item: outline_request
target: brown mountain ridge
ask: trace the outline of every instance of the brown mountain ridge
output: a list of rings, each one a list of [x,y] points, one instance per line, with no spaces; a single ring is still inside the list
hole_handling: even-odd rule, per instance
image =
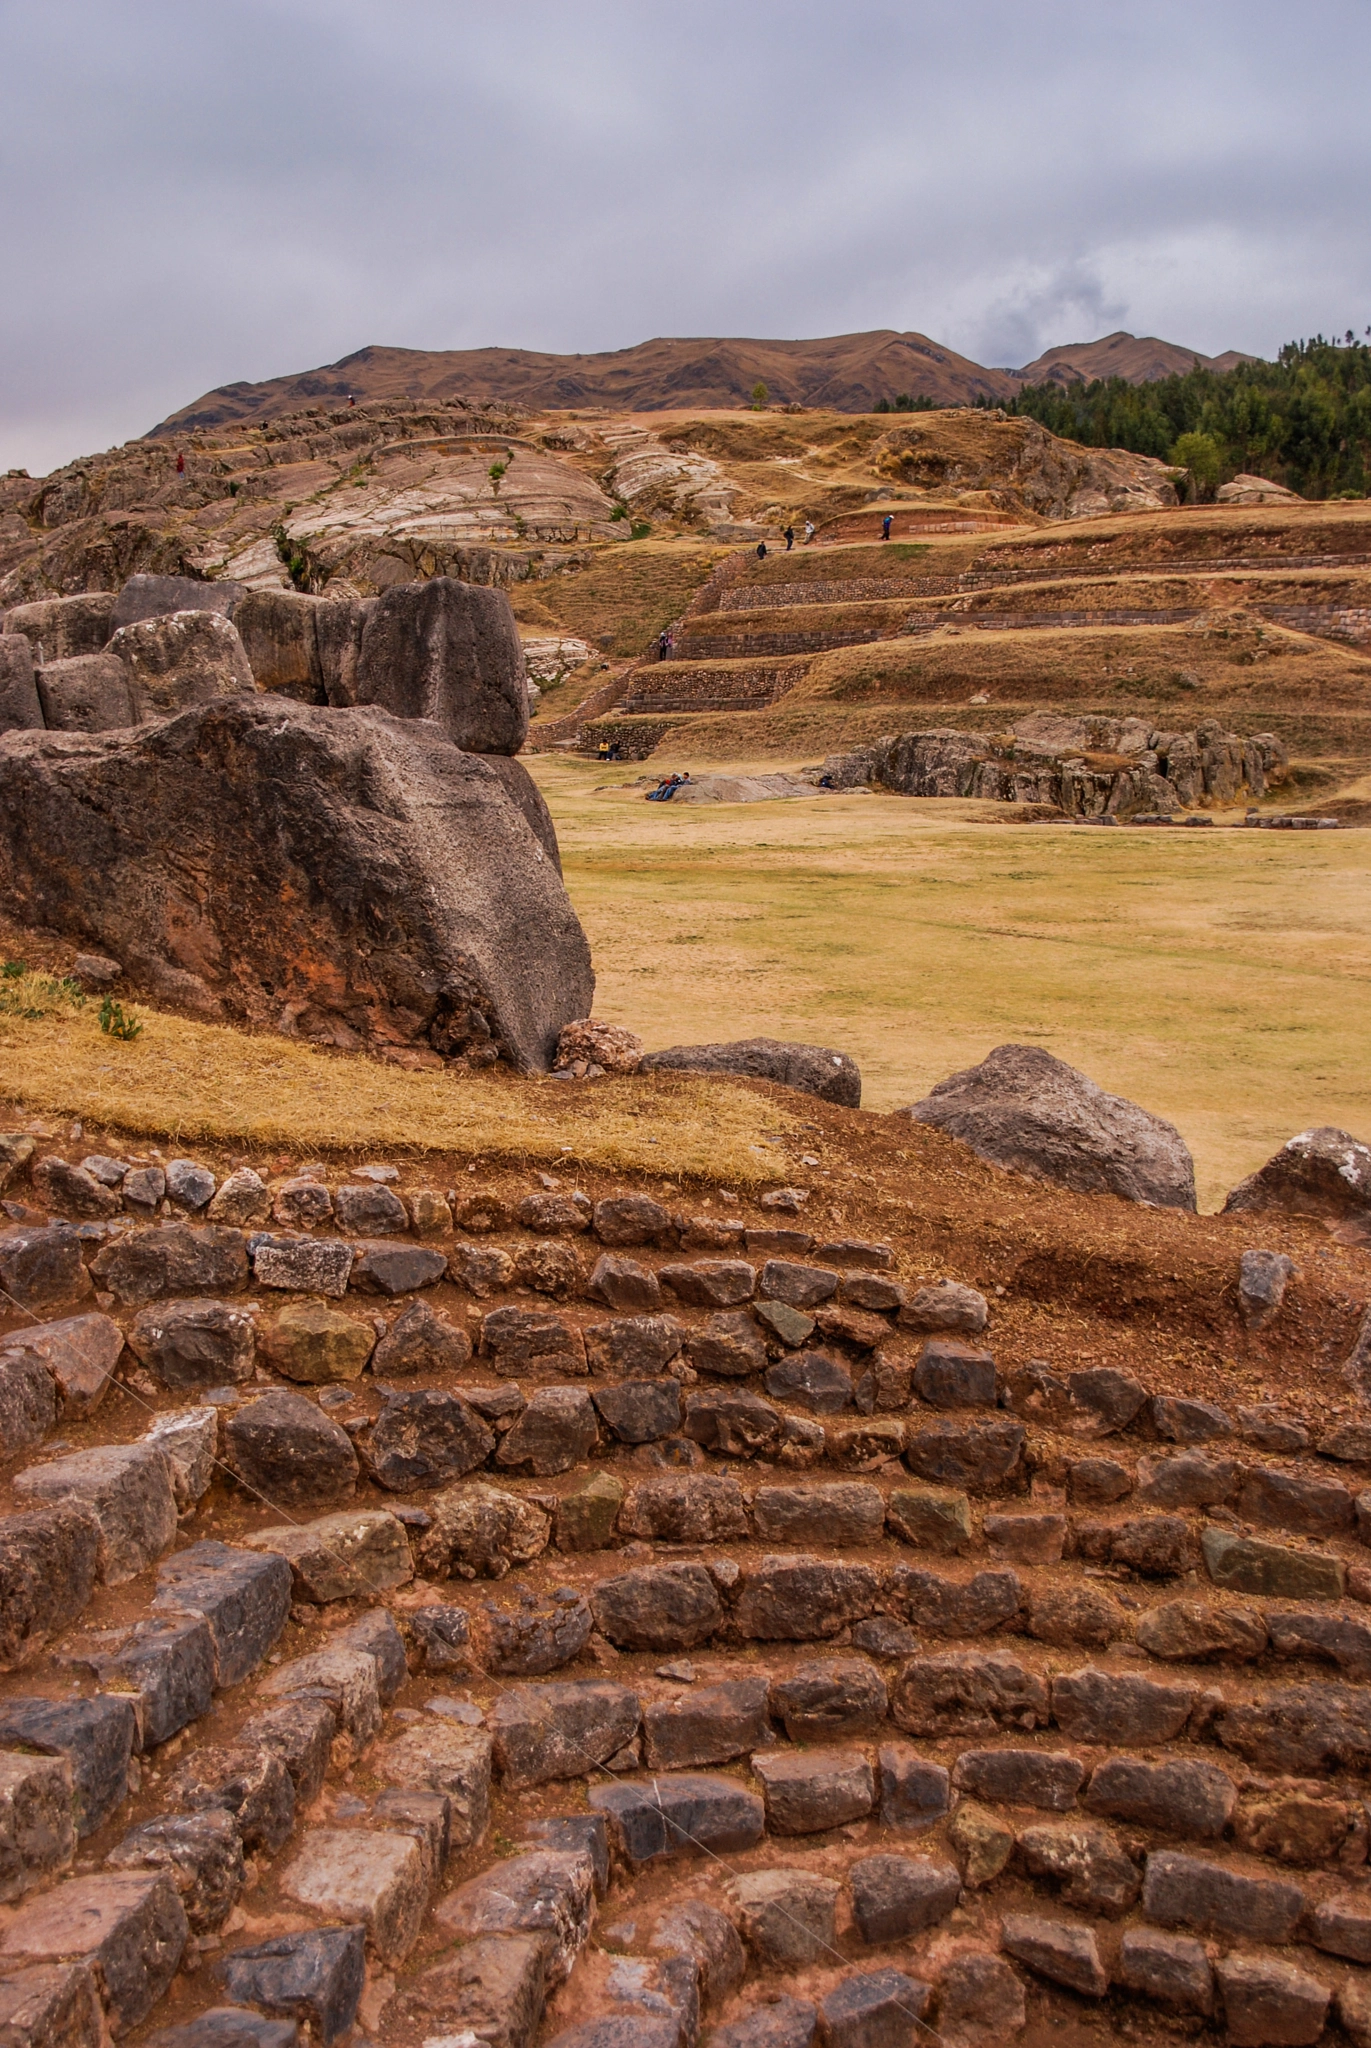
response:
[[[506,348],[429,351],[372,345],[318,369],[254,383],[241,381],[211,390],[150,430],[160,437],[274,418],[317,402],[416,400],[430,405],[459,398],[498,401],[539,410],[599,407],[635,412],[696,408],[737,408],[763,382],[772,402],[847,412],[869,412],[879,400],[906,394],[946,406],[1012,398],[1023,384],[1052,380],[1066,384],[1118,374],[1137,384],[1200,366],[1223,371],[1244,358],[1232,350],[1214,359],[1166,341],[1119,332],[1096,341],[1056,347],[1021,370],[981,366],[917,332],[877,331],[809,340],[656,338],[623,350],[566,356]]]

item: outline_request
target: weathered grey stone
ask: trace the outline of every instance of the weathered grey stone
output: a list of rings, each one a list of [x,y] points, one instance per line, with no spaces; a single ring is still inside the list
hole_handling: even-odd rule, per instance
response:
[[[690,1688],[674,1699],[651,1702],[644,1710],[645,1761],[651,1769],[684,1770],[731,1761],[773,1740],[768,1719],[767,1680],[762,1675],[750,1675],[710,1685]]]
[[[431,720],[450,743],[471,754],[513,755],[519,752],[527,732],[528,712],[522,651],[508,597],[503,591],[438,576],[419,583],[396,585],[383,592],[363,626],[356,676],[357,703],[376,705],[404,720]]]
[[[1238,2048],[1310,2048],[1323,2034],[1331,1998],[1331,1987],[1279,1958],[1231,1955],[1215,1963],[1215,1974],[1222,1999],[1228,2039]]]
[[[701,2001],[706,2005],[717,2005],[732,1994],[743,1981],[747,1963],[738,1932],[728,1915],[701,1899],[687,1899],[665,1912],[655,1927],[649,1945],[654,1952],[687,1958],[694,1966],[698,1976]]]
[[[533,1502],[488,1485],[473,1482],[437,1495],[427,1507],[433,1521],[416,1546],[416,1564],[427,1577],[441,1579],[452,1575],[469,1579],[478,1577],[503,1578],[513,1565],[529,1563],[546,1549],[551,1533],[551,1518]]]
[[[286,1768],[294,1789],[297,1807],[301,1811],[311,1805],[322,1787],[338,1722],[336,1707],[331,1699],[321,1696],[293,1699],[257,1715],[240,1729],[240,1743],[259,1746],[278,1756]]]
[[[849,1107],[860,1107],[861,1083],[860,1071],[850,1056],[830,1049],[762,1037],[734,1042],[674,1047],[646,1054],[641,1061],[641,1071],[670,1070],[760,1078]]]
[[[854,1920],[861,1939],[871,1944],[901,1941],[941,1922],[956,1906],[963,1881],[956,1865],[930,1859],[877,1854],[857,1861],[848,1870]]]
[[[831,1961],[836,1943],[836,1910],[840,1887],[830,1878],[799,1868],[780,1868],[748,1872],[732,1879],[729,1889],[737,1908],[744,1938],[759,1968],[797,1969]]]
[[[345,1921],[359,1920],[367,1927],[368,1943],[381,1962],[395,1966],[404,1961],[418,1934],[428,1899],[424,1855],[412,1834],[374,1828],[364,1830],[314,1829],[305,1835],[298,1854],[280,1878],[285,1895],[315,1910]]]
[[[1177,1456],[1140,1459],[1137,1468],[1137,1498],[1151,1507],[1178,1508],[1221,1504],[1235,1499],[1242,1471],[1234,1459],[1187,1452]]]
[[[645,1195],[631,1193],[599,1200],[593,1208],[593,1229],[601,1242],[614,1247],[627,1247],[670,1242],[674,1233],[671,1212],[660,1203]]]
[[[23,1755],[0,1752],[0,1901],[13,1903],[39,1882],[70,1866],[76,1845],[73,1805],[74,1784],[71,1763],[66,1755]]]
[[[162,1298],[203,1298],[238,1292],[246,1286],[249,1271],[246,1239],[240,1229],[214,1225],[197,1227],[179,1223],[129,1233],[105,1246],[92,1261],[91,1273],[125,1305],[138,1308]]]
[[[360,1925],[302,1930],[234,1951],[218,1967],[229,1996],[272,2013],[288,2014],[311,2025],[326,2048],[348,2036],[356,2018],[365,1982],[365,1929]]]
[[[907,1830],[926,1827],[945,1817],[950,1809],[950,1776],[947,1769],[924,1758],[909,1745],[899,1742],[883,1744],[878,1753],[881,1822],[883,1827]]]
[[[812,2048],[818,2037],[818,2010],[811,2002],[786,1996],[753,2006],[741,2019],[716,2030],[710,2038],[710,2048]]]
[[[166,1385],[176,1390],[193,1390],[245,1382],[253,1376],[256,1354],[256,1323],[252,1312],[215,1299],[199,1298],[146,1307],[134,1319],[128,1331],[128,1345],[143,1364]]]
[[[1270,1211],[1321,1217],[1336,1221],[1360,1218],[1371,1212],[1371,1150],[1346,1133],[1329,1126],[1304,1131],[1288,1141],[1264,1166],[1229,1192],[1223,1213]]]
[[[274,1506],[316,1506],[347,1498],[355,1488],[359,1467],[356,1451],[346,1433],[306,1398],[294,1393],[270,1392],[234,1411],[225,1428],[225,1457],[244,1486]]]
[[[1002,1728],[1046,1727],[1050,1715],[1047,1681],[1006,1652],[991,1653],[961,1652],[937,1656],[916,1656],[905,1665],[891,1689],[891,1714],[898,1726],[912,1734],[936,1736],[988,1734]]]
[[[783,1722],[791,1741],[809,1741],[868,1732],[880,1726],[886,1718],[888,1701],[886,1685],[871,1663],[859,1658],[838,1658],[800,1665],[770,1683],[770,1711]]]
[[[55,1379],[41,1358],[22,1349],[15,1348],[0,1351],[0,1455],[9,1458],[41,1442],[54,1426],[57,1418],[57,1387]]]
[[[637,1865],[671,1854],[713,1853],[720,1856],[755,1847],[765,1833],[763,1800],[730,1778],[697,1773],[658,1775],[647,1781],[623,1780],[606,1786],[592,1785],[588,1797],[591,1809],[606,1816],[623,1856]]]
[[[1230,1776],[1216,1765],[1183,1757],[1152,1761],[1124,1756],[1107,1757],[1093,1772],[1085,1803],[1094,1812],[1165,1833],[1202,1839],[1220,1839],[1232,1818],[1237,1802],[1237,1790]]]
[[[46,1156],[32,1162],[31,1175],[36,1193],[43,1206],[80,1219],[94,1220],[107,1218],[120,1212],[120,1198],[115,1191],[103,1185],[82,1167],[72,1165],[60,1156]]]
[[[1208,1574],[1216,1585],[1241,1592],[1284,1598],[1340,1598],[1345,1587],[1345,1568],[1341,1559],[1331,1555],[1292,1550],[1287,1547],[1238,1536],[1212,1526],[1202,1531],[1201,1546]]]
[[[179,1964],[188,1936],[187,1918],[172,1880],[163,1872],[113,1872],[73,1879],[19,1908],[0,1937],[0,1957],[14,1961],[56,1962],[79,1958],[87,1962],[97,1980],[113,2034],[121,2036],[143,2020],[167,1988]]]
[[[211,1540],[195,1544],[166,1561],[159,1570],[154,1607],[199,1615],[206,1621],[213,1637],[219,1686],[235,1685],[254,1671],[278,1640],[288,1618],[291,1594],[291,1571],[283,1557],[259,1556]]]
[[[756,1567],[746,1574],[734,1608],[733,1622],[744,1639],[814,1641],[834,1634],[847,1623],[873,1613],[881,1596],[878,1575],[868,1566],[834,1562],[814,1556],[775,1556],[763,1556]]]
[[[593,1297],[606,1303],[611,1309],[625,1314],[654,1313],[661,1309],[661,1290],[655,1274],[633,1259],[613,1252],[602,1254],[592,1270],[586,1290]]]
[[[566,1554],[608,1548],[613,1541],[617,1519],[625,1496],[624,1483],[611,1473],[597,1472],[559,1501],[554,1522],[554,1535],[557,1547]]]
[[[448,1960],[407,1981],[395,2001],[406,2020],[424,2028],[429,2038],[460,2038],[465,2032],[487,2048],[532,2048],[543,2013],[545,1941],[541,1935],[487,1935],[468,1942]]]
[[[463,1369],[471,1361],[470,1337],[428,1302],[414,1301],[401,1314],[378,1343],[372,1357],[373,1374],[382,1380],[419,1371],[449,1373]]]
[[[1211,1402],[1183,1397],[1157,1395],[1152,1397],[1150,1406],[1153,1423],[1160,1435],[1168,1440],[1183,1444],[1203,1443],[1232,1434],[1234,1425],[1226,1412]]]
[[[243,1540],[251,1550],[270,1553],[289,1568],[291,1598],[303,1604],[324,1605],[341,1599],[375,1598],[413,1578],[413,1562],[405,1528],[386,1510],[346,1510],[305,1523],[294,1522],[249,1532]]]
[[[1171,1851],[1153,1851],[1147,1858],[1142,1909],[1148,1919],[1165,1926],[1187,1925],[1200,1931],[1279,1943],[1289,1942],[1305,1904],[1301,1888],[1288,1882],[1251,1876],[1223,1865]]]
[[[1349,1489],[1336,1479],[1268,1466],[1254,1466],[1245,1473],[1237,1504],[1239,1515],[1248,1522],[1308,1535],[1336,1535],[1351,1530],[1355,1519],[1354,1498]]]
[[[379,1485],[399,1493],[447,1484],[482,1464],[496,1445],[495,1435],[462,1396],[432,1388],[389,1395],[370,1433],[365,1452],[368,1470]]]
[[[852,1404],[854,1388],[851,1375],[842,1360],[833,1354],[816,1349],[792,1353],[770,1367],[765,1376],[766,1391],[775,1399],[796,1405],[817,1414],[837,1414]]]
[[[468,1939],[485,1935],[519,1933],[543,1937],[545,1984],[549,1990],[565,1979],[589,1936],[594,1914],[594,1872],[591,1857],[584,1851],[535,1850],[507,1859],[457,1888],[440,1906],[435,1917],[445,1928]]]
[[[996,1405],[996,1379],[992,1354],[949,1339],[935,1339],[924,1345],[913,1379],[914,1388],[920,1399],[938,1408],[955,1409]]]
[[[763,1299],[779,1301],[793,1308],[807,1310],[830,1298],[837,1292],[840,1276],[834,1270],[773,1258],[763,1265],[758,1283],[759,1291]]]
[[[45,716],[37,688],[33,648],[28,639],[6,619],[0,620],[0,692],[0,733],[45,729]]]
[[[637,1444],[655,1441],[679,1429],[682,1412],[679,1384],[673,1378],[622,1381],[611,1387],[595,1390],[592,1397],[600,1416],[620,1441]]]
[[[912,2048],[921,2037],[921,2020],[932,1996],[930,1986],[895,1969],[850,1974],[825,1995],[820,2006],[824,2036],[832,2048]]]
[[[875,1802],[875,1784],[871,1763],[863,1751],[844,1748],[816,1748],[799,1751],[780,1750],[753,1754],[752,1771],[763,1787],[768,1826],[773,1833],[790,1835],[822,1832],[868,1816]]]
[[[374,1750],[367,1761],[378,1777],[403,1790],[440,1794],[448,1801],[449,1848],[454,1852],[474,1846],[483,1839],[488,1825],[494,1743],[491,1734],[444,1717],[425,1716],[421,1723],[407,1727],[400,1736]]]
[[[751,1313],[746,1309],[718,1311],[710,1315],[703,1326],[688,1333],[685,1340],[685,1349],[691,1365],[696,1371],[727,1378],[746,1378],[763,1371],[767,1363],[766,1346]]]
[[[62,1653],[62,1661],[89,1672],[107,1689],[131,1697],[138,1716],[139,1747],[147,1751],[162,1743],[209,1710],[214,1692],[215,1662],[213,1638],[206,1622],[198,1616],[152,1619],[84,1638]]]
[[[10,1967],[0,1982],[0,2033],[9,2048],[102,2048],[108,2034],[94,1973],[84,1961],[50,1966]],[[4,712],[4,687],[0,685],[0,723]]]
[[[980,1635],[1009,1624],[1019,1615],[1024,1600],[1023,1587],[1016,1573],[1004,1570],[975,1573],[969,1580],[959,1580],[911,1567],[896,1566],[889,1579],[890,1594],[916,1631],[948,1636]]]
[[[750,1457],[777,1449],[782,1439],[783,1418],[768,1402],[743,1391],[718,1391],[688,1393],[686,1403],[685,1436],[721,1456]]]
[[[1247,1330],[1254,1332],[1268,1328],[1279,1316],[1288,1284],[1295,1271],[1294,1262],[1286,1255],[1268,1250],[1248,1249],[1241,1254],[1238,1291],[1240,1312]]]
[[[756,1284],[755,1268],[743,1260],[698,1260],[690,1263],[667,1264],[659,1269],[658,1280],[690,1306],[706,1308],[735,1307],[752,1299]]]
[[[1142,1747],[1174,1740],[1183,1729],[1197,1698],[1196,1686],[1160,1683],[1136,1673],[1116,1673],[1088,1667],[1075,1672],[1057,1675],[1052,1681],[1052,1715],[1069,1740],[1092,1744]]]
[[[589,1640],[594,1622],[588,1601],[572,1587],[560,1587],[546,1599],[524,1592],[517,1608],[502,1608],[485,1601],[473,1616],[474,1635],[483,1669],[496,1676],[536,1677],[557,1670],[580,1654]]]
[[[862,1304],[874,1308],[899,1306],[898,1323],[901,1328],[920,1330],[937,1330],[975,1335],[984,1330],[988,1321],[988,1305],[984,1296],[973,1288],[945,1278],[920,1288],[897,1303],[872,1299]]]
[[[723,1621],[723,1610],[710,1573],[701,1564],[675,1563],[642,1568],[599,1581],[590,1598],[597,1626],[609,1640],[622,1648],[664,1650],[691,1649],[709,1638]]]
[[[78,1835],[83,1839],[96,1831],[129,1793],[129,1768],[137,1730],[134,1702],[128,1697],[108,1694],[89,1699],[10,1698],[0,1708],[0,1741],[69,1760],[75,1792],[75,1816]]]
[[[1316,1611],[1295,1611],[1269,1610],[1267,1616],[1272,1648],[1278,1655],[1327,1658],[1353,1679],[1371,1678],[1371,1626],[1355,1617]]]
[[[92,1510],[100,1529],[99,1576],[106,1585],[123,1584],[160,1556],[176,1535],[177,1517],[170,1461],[164,1452],[149,1444],[103,1446],[30,1468],[14,1477],[15,1492],[44,1502],[76,1498]]]
[[[1249,1700],[1227,1701],[1213,1724],[1218,1740],[1261,1769],[1312,1775],[1338,1770],[1364,1770],[1371,1766],[1371,1698],[1364,1687],[1327,1683],[1272,1688]]]
[[[977,1797],[1003,1803],[1032,1805],[1060,1812],[1071,1811],[1086,1772],[1080,1760],[1069,1753],[1029,1749],[997,1749],[963,1752],[953,1769],[953,1785]]]
[[[530,1311],[511,1306],[490,1311],[482,1319],[480,1351],[494,1360],[498,1371],[511,1376],[527,1370],[581,1372],[585,1371],[585,1351],[579,1331],[562,1317],[543,1311]]]
[[[266,1184],[252,1168],[240,1167],[228,1175],[215,1192],[206,1212],[210,1223],[242,1227],[265,1222],[270,1214],[271,1202]]]
[[[1002,1945],[1006,1952],[1039,1974],[1087,1996],[1103,1997],[1108,1988],[1108,1975],[1101,1960],[1094,1930],[1082,1924],[1050,1919],[1037,1915],[1005,1914],[1002,1924]]]
[[[618,1518],[620,1532],[631,1537],[675,1543],[714,1543],[745,1539],[751,1534],[746,1503],[737,1481],[709,1474],[647,1479],[636,1483],[629,1491]]]
[[[1063,1648],[1101,1648],[1128,1632],[1125,1613],[1117,1601],[1100,1588],[1080,1583],[1032,1589],[1027,1632],[1038,1640]]]
[[[1127,1929],[1120,1946],[1119,1981],[1126,1987],[1170,2007],[1207,2016],[1213,2012],[1213,1979],[1209,1960],[1203,1945],[1196,1940],[1143,1927]]]
[[[409,1230],[409,1218],[403,1202],[394,1191],[383,1185],[344,1184],[338,1187],[333,1198],[334,1213],[340,1228],[349,1234],[360,1237],[382,1237]]]
[[[1298,1451],[1308,1448],[1311,1434],[1304,1422],[1290,1412],[1272,1403],[1261,1403],[1253,1406],[1237,1408],[1236,1414],[1244,1439],[1264,1450],[1282,1452]]]
[[[1251,1661],[1264,1654],[1269,1640],[1265,1619],[1257,1609],[1233,1605],[1216,1605],[1194,1600],[1174,1600],[1148,1609],[1135,1626],[1135,1640],[1150,1654],[1159,1658],[1191,1661],[1219,1658],[1229,1661]]]
[[[340,1300],[346,1292],[356,1256],[352,1247],[341,1240],[261,1234],[252,1240],[252,1270],[258,1284],[278,1291],[306,1293]]]
[[[497,1464],[508,1467],[527,1465],[537,1477],[563,1473],[584,1460],[600,1438],[594,1407],[584,1388],[546,1387],[535,1390],[515,1424],[500,1440],[496,1456]]]
[[[1036,1046],[1007,1045],[996,1048],[981,1064],[950,1076],[906,1112],[914,1119],[941,1128],[993,1164],[1053,1181],[1083,1193],[1110,1193],[1127,1200],[1194,1211],[1196,1204],[1193,1161],[1175,1127],[1121,1098],[1107,1094],[1084,1075]]]
[[[217,1931],[236,1903],[246,1881],[242,1842],[234,1819],[223,1809],[190,1814],[160,1816],[130,1831],[107,1857],[107,1864],[117,1869],[165,1869],[177,1888],[192,1934],[202,1935]]]
[[[86,1297],[93,1291],[93,1283],[82,1259],[80,1239],[70,1223],[57,1223],[0,1230],[0,1286],[23,1310],[40,1311]]]
[[[112,616],[116,600],[113,592],[101,591],[30,601],[10,608],[3,617],[4,633],[25,636],[36,650],[41,647],[43,659],[54,660],[98,651],[104,647],[112,630]]]
[[[629,1689],[600,1680],[511,1687],[498,1698],[488,1716],[495,1747],[495,1759],[504,1781],[513,1789],[581,1775],[610,1758],[636,1735],[640,1717],[639,1700]]]
[[[134,707],[139,719],[163,720],[194,707],[213,706],[223,700],[251,696],[256,689],[242,641],[229,619],[214,611],[188,608],[115,626],[107,652],[120,661],[128,677]]]
[[[674,1317],[657,1315],[613,1319],[609,1323],[590,1325],[584,1333],[586,1356],[592,1371],[617,1373],[622,1375],[661,1374],[680,1351],[687,1332]]]
[[[924,1426],[909,1436],[904,1457],[910,1470],[924,1480],[941,1485],[962,1488],[971,1493],[986,1492],[1011,1476],[1019,1466],[1025,1441],[1024,1426],[1009,1419],[998,1419],[972,1422],[939,1422]]]
[[[1051,1564],[1060,1562],[1068,1533],[1065,1515],[1050,1511],[1011,1514],[986,1514],[981,1530],[994,1559],[1030,1564]]]
[[[1061,1900],[1071,1907],[1116,1918],[1136,1903],[1141,1887],[1141,1874],[1110,1830],[1088,1821],[1035,1825],[1019,1831],[1018,1849],[1030,1874],[1049,1877],[1062,1883]]]
[[[938,2032],[954,2048],[991,2048],[1022,2031],[1027,2017],[1022,1983],[1003,1958],[975,1949],[957,1952],[944,1967],[939,1986]]]
[[[893,1487],[886,1503],[887,1521],[894,1532],[919,1548],[955,1553],[969,1547],[972,1534],[969,1500],[965,1492],[935,1486]]]
[[[168,1788],[177,1806],[188,1813],[221,1810],[231,1815],[247,1851],[263,1850],[273,1856],[291,1836],[295,1819],[295,1788],[282,1758],[271,1748],[240,1745],[198,1747],[174,1772]]]
[[[882,1538],[884,1523],[884,1503],[878,1487],[855,1481],[802,1487],[765,1486],[758,1489],[752,1505],[758,1533],[763,1540],[831,1544],[840,1546],[873,1544]]]
[[[755,1315],[784,1345],[796,1348],[805,1343],[818,1325],[815,1318],[782,1302],[766,1301],[755,1304]]]
[[[1147,1400],[1146,1391],[1133,1375],[1113,1367],[1096,1367],[1068,1374],[1066,1381],[1069,1409],[1066,1425],[1073,1435],[1095,1438],[1106,1436],[1127,1428],[1142,1410]]]
[[[518,1222],[526,1229],[548,1236],[580,1234],[589,1228],[593,1211],[588,1198],[578,1191],[563,1193],[544,1191],[526,1196],[519,1202],[516,1213]]]
[[[1321,1900],[1311,1905],[1308,1916],[1309,1933],[1314,1945],[1328,1953],[1339,1955],[1361,1964],[1371,1963],[1371,1916],[1365,1898],[1357,1894],[1346,1894]]]
[[[1073,1503],[1083,1506],[1107,1505],[1127,1496],[1133,1489],[1133,1478],[1127,1469],[1112,1459],[1089,1458],[1073,1461],[1070,1467],[1069,1483]]]
[[[359,1239],[355,1247],[355,1258],[349,1274],[349,1286],[359,1291],[393,1298],[435,1285],[444,1278],[447,1268],[446,1256],[434,1247],[397,1243],[386,1240]]]

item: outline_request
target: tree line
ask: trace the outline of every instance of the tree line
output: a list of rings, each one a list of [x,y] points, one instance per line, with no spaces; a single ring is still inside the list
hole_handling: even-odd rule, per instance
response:
[[[1159,458],[1184,471],[1183,488],[1191,500],[1211,499],[1218,485],[1241,472],[1262,475],[1311,499],[1366,497],[1371,476],[1371,346],[1348,331],[1341,341],[1320,336],[1286,344],[1273,362],[1252,360],[1218,373],[1195,366],[1190,372],[1137,386],[1118,376],[1068,388],[1052,383],[1026,387],[1002,408],[1009,414],[1034,418],[1055,435],[1090,446],[1120,448]]]

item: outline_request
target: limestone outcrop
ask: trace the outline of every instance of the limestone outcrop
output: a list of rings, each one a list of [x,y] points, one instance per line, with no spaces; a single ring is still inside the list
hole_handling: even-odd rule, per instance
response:
[[[552,826],[535,786],[515,761],[459,751],[430,723],[399,719],[375,707],[336,711],[260,694],[223,699],[129,730],[86,734],[15,731],[0,739],[0,904],[19,922],[53,929],[123,963],[132,980],[207,1015],[334,1043],[546,1070],[563,1025],[590,1012],[594,985],[586,940],[561,885]]]
[[[1082,1073],[1037,1047],[1010,1044],[998,1047],[978,1065],[949,1076],[906,1112],[914,1120],[935,1126],[967,1144],[984,1160],[1085,1193],[1112,1193],[1126,1200],[1195,1211],[1196,1197],[1193,1160],[1176,1127],[1123,1098],[1108,1094]]]
[[[1217,720],[1204,721],[1191,732],[1166,732],[1139,718],[1078,717],[1046,712],[1026,715],[1004,734],[945,728],[907,732],[825,760],[819,768],[805,771],[809,780],[840,789],[873,785],[912,796],[972,798],[1053,805],[1069,816],[1092,817],[1157,813],[1236,800],[1243,792],[1256,799],[1284,781],[1289,759],[1285,745],[1269,732],[1244,737],[1225,731]]]

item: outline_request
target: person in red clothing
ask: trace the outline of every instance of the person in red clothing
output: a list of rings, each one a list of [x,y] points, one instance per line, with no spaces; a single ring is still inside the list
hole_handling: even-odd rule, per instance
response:
[[[178,475],[184,474],[185,468],[184,452],[178,452],[176,463],[176,471]]]

